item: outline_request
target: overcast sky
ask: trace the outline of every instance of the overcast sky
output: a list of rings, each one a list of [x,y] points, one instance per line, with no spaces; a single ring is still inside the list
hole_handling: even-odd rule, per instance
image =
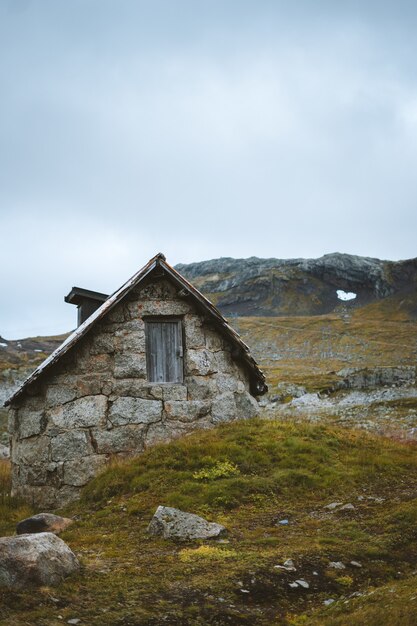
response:
[[[76,309],[62,300],[73,285],[111,293],[159,250],[172,264],[221,257],[316,257],[336,251],[396,260],[417,256],[417,4],[403,1],[261,0],[0,0],[0,263],[1,269],[0,334],[8,339],[67,331],[75,326]]]

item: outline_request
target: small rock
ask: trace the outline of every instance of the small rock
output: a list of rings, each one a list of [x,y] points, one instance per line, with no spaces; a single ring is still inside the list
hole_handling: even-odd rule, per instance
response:
[[[322,603],[326,606],[329,606],[335,602],[335,600],[331,598],[326,600]]]
[[[313,571],[313,575],[316,576],[318,576],[319,575],[317,571]]]
[[[302,579],[300,579],[295,581],[298,585],[303,587],[304,588],[308,589],[309,587],[309,583]]]
[[[76,557],[64,541],[52,533],[45,533],[27,534],[11,537],[0,538],[0,585],[13,589],[26,589],[29,585],[52,586],[59,584],[63,578],[79,569],[79,563]]]
[[[298,588],[298,583],[296,582],[291,582],[293,583],[289,583],[289,587],[294,588]]]
[[[289,520],[287,519],[281,519],[283,520],[279,520],[278,523],[280,525],[287,525],[289,524]]]
[[[354,567],[361,568],[362,568],[362,564],[356,561],[350,561],[350,565]]]
[[[342,506],[343,503],[341,502],[333,502],[329,504],[324,506],[323,508],[327,510],[333,510],[338,507],[341,506]]]
[[[329,562],[329,567],[332,568],[342,570],[342,569],[346,569],[346,566],[341,562]]]
[[[219,537],[227,532],[225,527],[216,523],[211,523],[199,516],[170,507],[159,506],[156,511],[148,527],[148,532],[152,535],[157,536],[161,536],[166,539],[192,540],[193,539],[206,539]]]
[[[0,443],[0,459],[6,459],[10,457],[10,448]]]
[[[250,593],[250,591],[246,589],[240,589],[241,592],[247,594],[245,593]]]
[[[60,533],[73,523],[73,520],[63,517],[48,513],[41,513],[25,519],[18,523],[16,527],[16,532],[18,535],[32,533],[51,532],[58,535]]]
[[[69,619],[67,622],[67,624],[76,625],[80,623],[82,621],[78,618],[72,618],[74,619]]]
[[[284,563],[283,565],[275,565],[274,568],[278,569],[282,569],[288,571],[296,571],[296,569],[292,560],[293,559],[287,559]]]
[[[353,504],[352,503],[348,503],[340,507],[339,511],[355,510],[355,508]]]

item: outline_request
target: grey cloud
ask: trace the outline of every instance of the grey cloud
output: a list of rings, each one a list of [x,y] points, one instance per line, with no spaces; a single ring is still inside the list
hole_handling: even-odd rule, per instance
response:
[[[415,256],[417,123],[416,47],[414,33],[416,10],[412,3],[343,2],[167,2],[75,1],[70,3],[44,2],[0,2],[0,172],[1,266],[8,269],[2,281],[0,331],[5,337],[67,330],[73,312],[61,299],[72,283],[108,292],[116,288],[154,253],[162,249],[172,263],[224,256],[312,257],[335,250],[394,259]]]

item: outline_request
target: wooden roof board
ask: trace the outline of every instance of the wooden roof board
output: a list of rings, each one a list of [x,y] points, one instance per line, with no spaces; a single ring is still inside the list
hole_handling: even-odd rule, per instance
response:
[[[240,358],[250,371],[254,395],[261,395],[268,390],[264,375],[259,368],[255,360],[250,353],[249,347],[245,344],[238,334],[228,323],[217,308],[200,292],[171,266],[166,262],[165,257],[162,253],[158,253],[142,268],[137,272],[116,291],[86,320],[39,366],[30,375],[19,388],[3,405],[7,406],[20,397],[27,387],[36,381],[55,364],[93,328],[97,321],[101,319],[108,313],[135,287],[143,280],[158,266],[162,267],[173,280],[183,288],[187,290],[204,311],[207,312],[217,327],[228,337],[238,350]]]

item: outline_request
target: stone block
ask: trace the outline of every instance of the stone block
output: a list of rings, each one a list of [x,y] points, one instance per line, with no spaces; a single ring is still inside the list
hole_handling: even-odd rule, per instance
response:
[[[163,396],[162,388],[160,385],[152,384],[145,380],[132,378],[134,379],[118,379],[114,381],[112,395],[110,399],[114,400],[121,396],[129,396],[147,399],[162,400]]]
[[[67,432],[59,434],[51,440],[51,459],[54,461],[64,461],[78,459],[93,453],[93,450],[88,432],[80,430],[72,430]]]
[[[104,354],[112,354],[115,350],[115,336],[112,334],[102,332],[92,338],[90,352],[91,355]]]
[[[162,416],[162,401],[158,400],[148,400],[126,396],[116,399],[110,408],[108,419],[115,426],[119,426],[131,424],[148,424],[160,420]]]
[[[198,375],[203,376],[217,372],[217,365],[213,353],[207,350],[194,350],[188,349],[186,352],[186,371],[187,375]]]
[[[97,452],[100,454],[106,454],[123,453],[128,454],[141,452],[144,448],[144,436],[145,426],[141,425],[135,426],[119,426],[109,430],[93,429],[93,437],[95,441]]]
[[[236,370],[238,369],[235,363],[234,363],[230,354],[228,351],[223,350],[215,353],[214,354],[216,367],[216,371],[223,373],[230,373],[236,376]]]
[[[18,412],[18,435],[20,439],[28,438],[29,437],[40,434],[42,430],[43,412],[39,411],[28,410],[21,408]]]
[[[18,419],[17,421],[18,413],[18,409],[9,408],[8,413],[8,432],[10,436],[15,435],[13,434],[17,433],[18,427]]]
[[[198,400],[194,401],[188,400],[190,401],[175,401],[165,402],[164,406],[167,419],[177,420],[183,422],[190,422],[195,421],[205,416],[210,412],[211,406],[211,401],[207,400]]]
[[[115,378],[139,378],[146,379],[146,363],[145,356],[134,353],[122,353],[115,355],[114,374]]]
[[[167,423],[161,422],[150,425],[145,434],[144,438],[145,448],[162,442],[167,442],[184,435],[189,431],[186,424],[178,422]]]
[[[227,392],[233,392],[237,391],[238,387],[238,382],[235,376],[228,374],[220,373],[215,376],[215,378],[218,392],[221,394]]]
[[[205,335],[203,330],[202,330],[200,318],[193,316],[189,319],[185,318],[184,322],[185,342],[187,349],[197,349],[205,347]]]
[[[223,338],[219,333],[215,331],[210,329],[205,329],[205,346],[210,350],[214,352],[219,351],[223,349]]]
[[[20,464],[25,464],[29,465],[34,464],[47,464],[49,461],[49,449],[50,439],[46,436],[39,436],[20,441],[18,440],[13,443],[11,449],[11,457],[13,462]]]
[[[235,420],[237,411],[234,394],[230,392],[227,392],[213,399],[212,410],[212,419],[213,423],[229,422]]]
[[[57,384],[55,385],[51,385],[46,387],[46,406],[52,406],[61,405],[65,403],[69,402],[77,398],[77,390],[73,387],[68,386],[61,384]]]
[[[103,468],[106,463],[106,457],[102,455],[89,455],[88,457],[64,462],[63,479],[64,484],[80,487],[86,484]]]
[[[187,314],[190,310],[190,306],[187,302],[177,301],[158,301],[143,301],[141,309],[137,309],[137,315],[144,315],[155,316],[160,315],[171,316],[169,315],[180,316]]]
[[[123,330],[116,333],[115,341],[116,349],[121,352],[126,352],[145,353],[146,348],[145,341],[145,334],[144,330],[136,331],[135,332]]]
[[[177,401],[182,400],[187,400],[187,386],[180,384],[164,384],[161,388],[163,400],[168,400]]]
[[[210,376],[190,376],[186,378],[186,384],[188,392],[188,398],[192,400],[201,400],[209,398],[217,394],[218,393],[216,383],[214,379]]]
[[[60,406],[53,408],[49,413],[52,424],[65,429],[96,426],[105,422],[107,403],[107,397],[103,395],[87,396]]]
[[[106,322],[109,323],[121,323],[125,321],[124,307],[123,303],[119,303],[121,304],[115,306],[106,316]]]
[[[236,406],[236,415],[237,419],[248,419],[256,417],[259,413],[259,405],[256,399],[249,393],[245,391],[246,392],[240,393],[235,393],[234,397]]]

